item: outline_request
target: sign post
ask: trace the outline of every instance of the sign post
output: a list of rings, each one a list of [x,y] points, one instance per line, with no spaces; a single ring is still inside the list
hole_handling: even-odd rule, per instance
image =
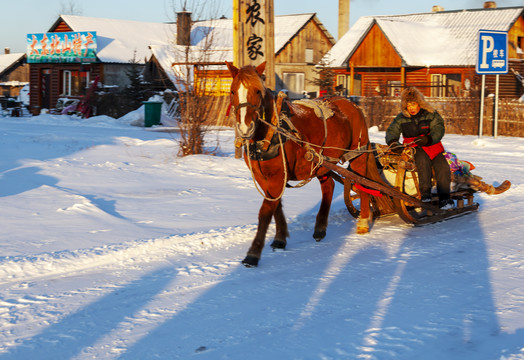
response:
[[[483,124],[485,80],[485,75],[490,74],[496,75],[496,88],[494,110],[494,137],[497,137],[498,117],[498,104],[499,82],[499,75],[508,73],[508,57],[507,52],[508,48],[507,31],[487,30],[479,30],[478,37],[478,52],[476,68],[476,73],[482,75],[481,103],[480,108],[479,133],[479,137],[482,137]]]

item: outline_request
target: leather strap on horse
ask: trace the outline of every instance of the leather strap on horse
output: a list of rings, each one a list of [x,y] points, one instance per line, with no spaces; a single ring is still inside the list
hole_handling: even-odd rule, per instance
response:
[[[350,150],[345,153],[344,154],[340,159],[343,162],[350,161],[361,155],[366,152],[368,152],[367,148],[368,146],[368,144],[361,146],[353,150]]]
[[[277,106],[274,102],[273,105],[273,109],[270,123],[274,126],[273,127],[269,127],[268,132],[267,130],[266,135],[263,140],[264,144],[263,143],[262,149],[263,151],[267,151],[271,143],[271,139],[272,139],[275,132],[275,128],[279,126],[279,120],[278,115]],[[266,118],[266,111],[264,111],[263,116],[264,121]]]

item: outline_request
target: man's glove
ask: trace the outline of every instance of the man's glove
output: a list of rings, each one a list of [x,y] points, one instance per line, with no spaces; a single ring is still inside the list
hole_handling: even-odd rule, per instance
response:
[[[426,136],[420,136],[416,137],[414,141],[417,145],[422,146],[426,146],[431,144],[432,140],[430,136],[428,135],[424,135]]]
[[[393,153],[401,154],[404,149],[404,145],[400,144],[398,141],[394,141],[390,143],[389,146],[390,151],[395,152]]]

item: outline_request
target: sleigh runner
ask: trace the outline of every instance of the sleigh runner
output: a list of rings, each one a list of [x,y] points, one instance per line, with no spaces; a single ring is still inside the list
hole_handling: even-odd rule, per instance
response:
[[[368,170],[376,173],[375,179],[380,178],[380,181],[364,178],[345,168],[329,162],[325,162],[321,164],[340,176],[334,175],[335,180],[344,185],[344,201],[349,212],[353,217],[358,218],[360,212],[357,206],[362,190],[371,194],[371,205],[374,218],[396,214],[408,224],[421,225],[440,221],[476,211],[479,206],[474,200],[474,194],[478,192],[484,192],[490,195],[503,193],[510,188],[511,184],[507,179],[497,187],[483,182],[481,177],[474,175],[467,169],[456,169],[452,174],[452,181],[453,189],[450,195],[456,205],[454,209],[442,210],[437,207],[438,200],[435,194],[432,202],[426,203],[420,200],[420,193],[418,185],[418,177],[413,157],[413,149],[407,146],[401,155],[390,151],[387,146],[379,144],[371,144],[374,156],[369,159]]]

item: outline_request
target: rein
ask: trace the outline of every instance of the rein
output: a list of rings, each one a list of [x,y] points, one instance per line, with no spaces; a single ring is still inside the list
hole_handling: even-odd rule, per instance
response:
[[[258,107],[248,102],[244,102],[234,107],[233,110],[236,114],[241,108],[248,107],[254,109],[257,115],[255,121],[261,121],[262,123],[270,125],[267,133],[265,137],[261,142],[263,143],[262,150],[267,151],[270,145],[275,129],[280,129],[277,125],[279,120],[277,114],[277,110],[275,102],[273,102],[273,115],[270,123],[265,120],[265,111],[262,111],[262,117],[261,115],[262,103]],[[286,183],[285,181],[281,193],[275,198],[270,198],[260,189],[255,179],[252,165],[252,161],[257,161],[256,156],[251,157],[249,139],[238,138],[234,141],[236,147],[244,146],[245,152],[248,158],[248,164],[253,182],[257,190],[264,199],[270,201],[277,201],[281,199],[284,193],[286,187]],[[287,179],[288,173],[286,161],[284,154],[284,143],[282,140],[282,136],[278,136],[280,150],[282,155],[284,174],[284,179]],[[254,150],[256,149],[256,141],[255,143]]]

